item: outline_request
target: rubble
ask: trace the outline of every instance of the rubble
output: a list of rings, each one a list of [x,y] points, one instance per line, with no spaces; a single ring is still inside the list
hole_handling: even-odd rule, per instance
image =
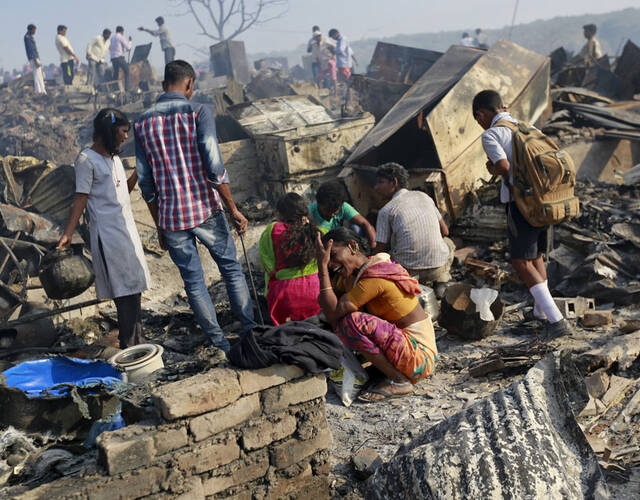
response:
[[[613,320],[613,310],[599,310],[597,311],[591,311],[584,313],[582,320],[582,325],[586,327],[590,327],[605,326],[611,324]]]
[[[585,386],[575,385],[580,376],[563,357],[552,355],[537,364],[523,379],[458,413],[402,446],[391,460],[378,469],[367,485],[367,498],[387,498],[391,496],[454,496],[485,497],[497,495],[504,497],[538,496],[542,495],[604,498],[608,496],[608,488],[595,456],[573,416],[583,408],[587,400]],[[486,419],[500,419],[494,425]]]

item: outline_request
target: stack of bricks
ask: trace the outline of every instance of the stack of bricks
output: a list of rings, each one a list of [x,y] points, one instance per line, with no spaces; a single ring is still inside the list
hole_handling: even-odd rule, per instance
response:
[[[193,499],[209,497],[242,499],[261,498],[328,498],[329,448],[332,440],[325,413],[326,379],[324,375],[310,375],[293,366],[276,365],[265,369],[240,371],[224,368],[215,368],[188,378],[162,385],[153,392],[153,405],[161,417],[161,424],[151,426],[140,423],[99,435],[97,442],[100,463],[106,474],[77,479],[73,478],[60,479],[30,491],[25,498],[60,497],[85,497],[95,499],[143,497]]]

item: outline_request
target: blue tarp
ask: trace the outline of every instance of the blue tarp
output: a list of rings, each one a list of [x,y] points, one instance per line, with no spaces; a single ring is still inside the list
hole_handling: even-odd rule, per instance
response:
[[[61,396],[68,394],[71,386],[83,387],[98,385],[113,386],[122,382],[122,374],[111,365],[105,362],[63,357],[53,357],[44,359],[25,361],[3,372],[6,378],[6,385],[23,390],[30,397]]]

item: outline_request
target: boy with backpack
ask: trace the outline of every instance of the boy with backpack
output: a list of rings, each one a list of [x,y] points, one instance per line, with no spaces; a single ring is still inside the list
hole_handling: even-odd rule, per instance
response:
[[[573,329],[557,307],[549,290],[546,270],[542,255],[547,247],[548,227],[578,213],[579,203],[572,193],[575,182],[575,172],[571,158],[538,130],[519,122],[508,113],[499,94],[492,90],[485,90],[475,95],[472,106],[474,118],[485,131],[482,135],[483,148],[488,157],[487,168],[492,175],[502,177],[500,201],[507,206],[508,234],[512,264],[519,277],[524,281],[534,299],[534,317],[548,321],[546,332],[548,337],[552,338],[572,333]]]

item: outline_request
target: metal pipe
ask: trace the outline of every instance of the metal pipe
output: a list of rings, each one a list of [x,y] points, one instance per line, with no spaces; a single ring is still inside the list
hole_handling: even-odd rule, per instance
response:
[[[14,262],[22,278],[23,282],[23,290],[22,297],[26,297],[27,291],[27,276],[19,261],[9,246],[4,240],[0,240],[0,244],[2,244]]]
[[[240,232],[239,234],[244,256],[247,266],[254,297],[258,311],[259,316],[261,324],[264,326],[265,324],[257,292],[254,281],[251,266],[247,254],[243,236]]]
[[[105,301],[98,299],[93,299],[91,300],[52,310],[33,314],[29,314],[15,320],[10,321],[3,324],[0,322],[0,328],[9,328],[55,315],[89,306],[98,304]]]

